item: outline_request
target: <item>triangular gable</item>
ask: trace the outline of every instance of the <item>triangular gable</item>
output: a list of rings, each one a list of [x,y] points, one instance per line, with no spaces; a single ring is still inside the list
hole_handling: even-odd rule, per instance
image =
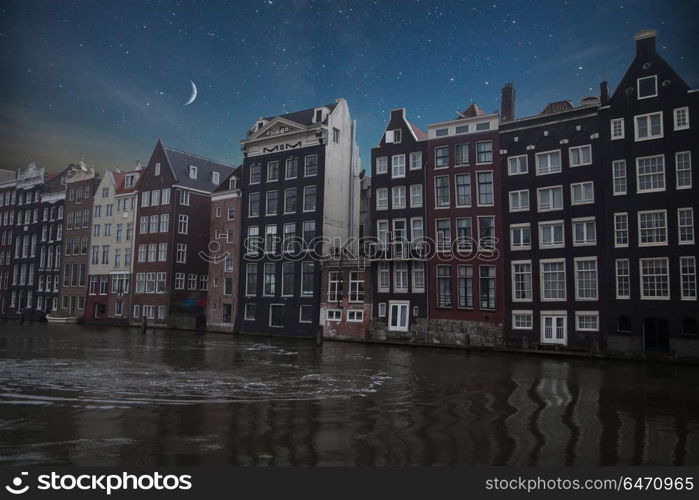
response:
[[[272,137],[281,133],[287,133],[300,130],[305,129],[303,125],[281,117],[275,117],[261,129],[255,132],[252,137],[248,138],[248,140],[253,139],[259,139],[267,137]],[[289,127],[285,132],[279,132],[280,127]]]

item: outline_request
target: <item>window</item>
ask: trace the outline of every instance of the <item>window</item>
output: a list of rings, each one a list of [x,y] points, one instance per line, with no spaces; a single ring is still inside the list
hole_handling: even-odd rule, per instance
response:
[[[451,287],[451,266],[447,265],[437,265],[437,307],[442,308],[452,308]]]
[[[295,240],[296,236],[296,223],[285,223],[283,229],[284,233],[283,234],[282,251],[286,252],[290,252],[293,250],[298,249],[298,245]]]
[[[462,166],[469,164],[469,143],[463,143],[455,145],[455,166]]]
[[[455,133],[457,134],[468,133],[469,131],[469,125],[461,125],[455,127]]]
[[[302,229],[303,231],[302,237],[304,242],[306,246],[310,247],[314,240],[316,236],[315,221],[304,221]]]
[[[423,152],[420,151],[416,152],[411,152],[409,157],[410,167],[409,165],[410,170],[417,170],[422,168],[422,153]]]
[[[249,303],[244,305],[244,320],[249,321],[254,321],[256,318],[256,310],[257,312],[256,304],[252,303]]]
[[[276,292],[276,263],[264,263],[264,287],[263,296],[274,296]]]
[[[181,234],[188,234],[188,215],[180,214],[178,218],[178,233]]]
[[[265,253],[276,253],[277,233],[277,225],[269,225],[265,227],[265,234],[264,249]]]
[[[471,207],[471,191],[470,174],[458,174],[455,176],[456,188],[456,207]]]
[[[392,156],[392,178],[400,178],[405,177],[405,154],[396,155]]]
[[[179,263],[186,263],[187,247],[187,245],[183,243],[178,243],[177,245],[176,256],[176,262]]]
[[[439,176],[435,178],[435,191],[436,207],[441,208],[450,207],[450,199],[449,176]]]
[[[377,157],[376,160],[376,173],[379,174],[386,174],[387,172],[387,166],[388,164],[386,155],[382,157]]]
[[[355,310],[351,309],[347,311],[347,322],[363,322],[364,312],[363,310]]]
[[[249,168],[249,184],[259,184],[261,180],[261,164],[251,164]]]
[[[694,244],[694,231],[693,208],[678,208],[678,240],[680,245],[689,244]]]
[[[697,336],[699,333],[699,327],[696,320],[689,318],[684,318],[682,325],[682,335],[688,335]]]
[[[519,175],[528,173],[528,160],[527,155],[522,155],[518,156],[508,157],[508,175]]]
[[[635,116],[635,140],[638,141],[648,140],[663,137],[663,133],[662,112],[656,112],[647,114]]]
[[[287,214],[296,212],[297,188],[289,188],[284,190],[284,213]]]
[[[342,296],[342,287],[341,272],[337,271],[330,271],[328,274],[328,302],[337,302],[341,300]]]
[[[231,177],[229,180],[229,190],[236,190],[237,188],[237,178],[235,177]]]
[[[599,331],[599,313],[595,311],[581,311],[575,313],[576,325],[576,331],[592,331],[594,332]]]
[[[448,135],[448,128],[441,128],[435,130],[435,137],[443,137]]]
[[[514,191],[509,191],[509,211],[512,212],[528,211],[530,207],[529,196],[529,191],[527,188],[526,190]]]
[[[594,185],[592,180],[587,182],[577,183],[571,184],[571,205],[578,205],[594,203]]]
[[[376,210],[388,210],[388,188],[380,188],[376,190]]]
[[[613,178],[613,195],[623,195],[627,193],[627,185],[626,164],[625,160],[617,160],[612,162]]]
[[[255,296],[257,293],[257,280],[258,276],[256,263],[248,263],[246,266],[246,281],[245,296]]]
[[[229,220],[230,221],[235,219],[235,206],[231,205],[230,204],[227,208],[227,220]]]
[[[563,221],[548,221],[539,223],[539,245],[541,249],[550,248],[559,248],[564,247],[565,243],[564,242]]]
[[[412,282],[413,292],[423,293],[425,289],[425,266],[424,262],[418,261],[412,261]]]
[[[158,232],[159,224],[159,219],[158,215],[151,215],[150,218],[150,224],[149,229],[150,233],[156,233]],[[105,236],[107,236],[106,231],[106,226],[108,225],[105,225]]]
[[[624,139],[624,118],[618,118],[610,120],[611,136],[612,140],[620,139]]]
[[[478,194],[478,206],[491,206],[494,204],[493,191],[493,173],[489,171],[487,172],[477,172]]]
[[[313,286],[314,266],[314,262],[302,262],[302,279],[301,296],[313,296]]]
[[[473,308],[473,267],[470,265],[459,265],[457,268],[457,290],[458,308]],[[451,295],[449,291],[449,301],[451,301]],[[450,303],[448,307],[452,306]]]
[[[422,197],[423,199],[423,193],[422,184],[416,184],[410,186],[410,204],[411,208],[423,207]]]
[[[305,156],[304,175],[306,177],[313,176],[317,175],[318,165],[318,155],[309,155]]]
[[[267,182],[276,182],[279,178],[279,161],[272,161],[267,163]]]
[[[158,261],[162,262],[166,261],[167,257],[167,243],[159,243],[158,246]],[[184,250],[185,260],[186,262],[186,243],[184,246]]]
[[[614,232],[615,236],[614,245],[616,247],[628,247],[629,241],[628,213],[614,213]]]
[[[188,191],[181,190],[179,191],[180,199],[180,205],[187,206],[191,205],[190,204],[190,192]]]
[[[153,243],[152,244],[148,244],[148,262],[155,262],[157,259],[157,244]]]
[[[575,167],[592,164],[591,145],[586,145],[582,146],[578,146],[569,148],[569,152],[570,168]]]
[[[684,256],[680,258],[680,268],[681,290],[681,296],[682,300],[697,300],[697,294],[696,263],[696,256]]]
[[[637,91],[638,99],[644,99],[657,96],[657,75],[652,76],[644,77],[637,79]]]
[[[287,158],[286,162],[285,173],[285,179],[294,179],[298,177],[298,165],[299,161],[298,157],[293,157]]]
[[[476,148],[477,164],[492,163],[492,141],[483,141],[476,143]]]
[[[648,192],[661,191],[665,190],[665,179],[664,156],[660,155],[651,157],[637,158],[637,193]]]
[[[151,193],[151,206],[156,206],[160,204],[160,190],[153,190]],[[112,209],[112,205],[107,205],[106,208],[106,216],[111,216]]]
[[[364,280],[362,272],[358,271],[350,271],[349,276],[349,301],[353,303],[360,303],[364,301]],[[406,278],[406,288],[407,286],[407,276]]]
[[[582,218],[572,219],[573,246],[589,246],[596,245],[596,223],[594,217],[590,217],[586,218]]]
[[[629,259],[616,259],[615,264],[616,288],[616,299],[630,299],[630,268]]]
[[[566,282],[565,259],[558,260],[544,260],[540,261],[541,301],[566,301]]]
[[[303,190],[304,198],[303,212],[311,212],[316,210],[316,188],[315,184],[310,186],[305,186]]]
[[[479,248],[484,249],[494,249],[496,241],[495,232],[495,216],[477,216],[479,233]]]
[[[340,134],[340,130],[336,128],[333,128],[333,133],[332,138],[334,143],[339,143]],[[398,130],[396,135],[397,139],[395,142],[400,142],[400,130]]]
[[[401,293],[408,291],[408,264],[405,262],[394,262],[394,278],[393,280],[394,292]]]
[[[388,262],[379,262],[378,267],[378,281],[377,286],[379,292],[386,292],[390,291],[390,271]]]
[[[692,152],[686,151],[684,152],[679,152],[675,154],[676,176],[676,189],[687,189],[692,187],[691,155]]]
[[[160,163],[155,163],[155,166],[154,171],[155,169],[154,175],[156,176],[160,175],[161,165]]]
[[[473,237],[472,230],[472,220],[469,216],[468,218],[456,218],[457,249],[460,251],[466,252],[471,250]],[[480,224],[480,217],[479,222]]]
[[[667,210],[658,210],[656,211],[642,211],[638,213],[639,235],[639,246],[646,246],[667,245]]]
[[[595,256],[594,258],[575,258],[575,274],[576,296],[576,300],[598,300],[597,260]]]
[[[266,206],[265,215],[269,216],[273,215],[277,215],[278,207],[278,193],[275,189],[275,191],[268,191],[266,194]]]
[[[480,308],[483,310],[491,310],[496,308],[496,267],[489,265],[479,265],[480,279]]]
[[[271,304],[269,308],[269,327],[282,328],[284,327],[284,317],[283,313],[284,305],[282,304]]]
[[[342,310],[340,309],[328,309],[326,312],[326,319],[327,321],[336,322],[340,322],[342,318]],[[385,302],[384,304],[384,309],[385,307]],[[384,310],[384,314],[385,316],[385,312]]]
[[[141,206],[144,207],[148,207],[150,203],[150,193],[149,191],[145,191],[141,193]]]
[[[392,209],[401,209],[406,208],[406,190],[405,186],[397,186],[392,188]]]
[[[312,323],[313,315],[313,306],[309,305],[301,305],[299,309],[299,323]]]
[[[437,219],[436,222],[437,250],[443,252],[450,250],[451,246],[451,228],[450,219]]]
[[[441,146],[435,148],[435,169],[441,168],[445,168],[449,167],[449,146]]]
[[[532,286],[532,266],[531,261],[512,261],[512,298],[513,302],[526,302],[531,301],[533,297]]]
[[[536,154],[536,175],[546,175],[561,172],[561,154],[559,149],[554,151],[544,152]]]
[[[168,232],[169,228],[169,214],[161,214],[160,217],[160,232]],[[128,232],[127,234],[127,240],[131,239],[128,236]]]
[[[537,188],[537,197],[538,211],[540,212],[560,210],[563,208],[563,191],[562,186],[552,186],[554,187]]]
[[[161,202],[164,206],[170,203],[171,188],[167,188],[162,190],[162,197]],[[126,211],[126,203],[124,203],[124,211]]]
[[[527,250],[531,249],[531,231],[530,224],[525,224],[510,225],[510,238],[511,250]]]
[[[423,220],[421,217],[411,218],[411,237],[413,242],[419,241],[423,239],[424,235],[424,231]]]
[[[255,217],[259,216],[260,198],[260,192],[253,192],[255,193],[250,193],[249,197],[248,210],[248,217]]]
[[[668,258],[661,257],[659,258],[644,258],[640,259],[641,290],[641,299],[670,299],[669,286],[669,271]]]
[[[533,330],[533,314],[531,310],[513,310],[512,313],[512,321],[513,329],[522,330]]]
[[[673,124],[674,122],[674,130],[681,130],[689,128],[689,114],[688,107],[674,109],[673,113],[674,117]]]

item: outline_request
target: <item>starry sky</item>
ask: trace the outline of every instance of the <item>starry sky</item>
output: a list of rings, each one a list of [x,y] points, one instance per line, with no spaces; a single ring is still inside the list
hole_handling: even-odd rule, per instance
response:
[[[582,97],[598,93],[599,81],[608,80],[613,91],[634,56],[633,34],[644,28],[658,29],[658,51],[694,89],[699,87],[698,40],[695,20],[699,18],[699,1],[649,1],[645,0],[595,2],[555,1],[295,0],[115,0],[2,0],[0,16],[0,167],[13,169],[32,160],[52,171],[84,158],[99,170],[110,168],[132,169],[138,161],[147,162],[158,137],[168,146],[235,164],[241,161],[239,141],[259,116],[271,116],[333,102],[337,97],[347,98],[353,118],[358,121],[358,138],[363,166],[369,170],[370,149],[378,143],[391,108],[407,107],[408,118],[420,126],[453,118],[474,101],[487,111],[498,110],[501,85],[513,81],[517,92],[516,116],[536,115],[549,101],[570,99],[577,104]],[[199,95],[192,105],[184,106],[190,95],[190,79],[198,85]]]

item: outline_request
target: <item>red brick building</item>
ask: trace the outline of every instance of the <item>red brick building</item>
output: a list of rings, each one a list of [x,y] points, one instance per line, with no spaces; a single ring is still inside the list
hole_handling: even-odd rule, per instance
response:
[[[321,293],[320,324],[323,329],[323,336],[329,338],[350,338],[365,339],[367,335],[367,328],[372,318],[372,292],[370,263],[359,259],[345,260],[335,259],[324,262],[321,269]]]
[[[207,329],[215,331],[233,332],[235,322],[237,314],[237,298],[239,278],[239,268],[238,263],[240,244],[240,191],[238,187],[240,168],[235,173],[230,175],[211,195],[211,219],[209,241],[209,250],[206,257],[209,262],[209,284],[207,302]]]

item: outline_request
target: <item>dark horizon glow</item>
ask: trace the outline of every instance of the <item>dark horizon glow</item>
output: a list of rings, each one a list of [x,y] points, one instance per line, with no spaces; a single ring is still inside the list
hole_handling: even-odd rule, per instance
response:
[[[692,88],[699,88],[698,39],[693,20],[699,19],[699,3],[692,1],[658,2],[648,0],[610,2],[603,5],[568,1],[381,1],[251,0],[243,2],[199,1],[11,1],[2,2],[0,22],[0,168],[13,169],[33,161],[53,172],[83,157],[100,171],[110,168],[133,169],[137,160],[146,164],[158,137],[171,147],[237,165],[242,159],[238,142],[258,117],[281,114],[332,102],[338,97],[347,98],[352,116],[358,123],[358,139],[363,167],[370,171],[369,158],[384,129],[390,109],[406,106],[408,118],[419,126],[455,118],[455,111],[476,102],[488,112],[498,110],[501,85],[513,81],[517,94],[516,117],[539,113],[548,102],[569,99],[578,104],[583,96],[599,94],[599,81],[608,80],[613,91],[634,56],[633,34],[645,28],[658,29],[657,50]],[[197,84],[199,95],[191,105],[185,106],[191,91],[190,79]]]

